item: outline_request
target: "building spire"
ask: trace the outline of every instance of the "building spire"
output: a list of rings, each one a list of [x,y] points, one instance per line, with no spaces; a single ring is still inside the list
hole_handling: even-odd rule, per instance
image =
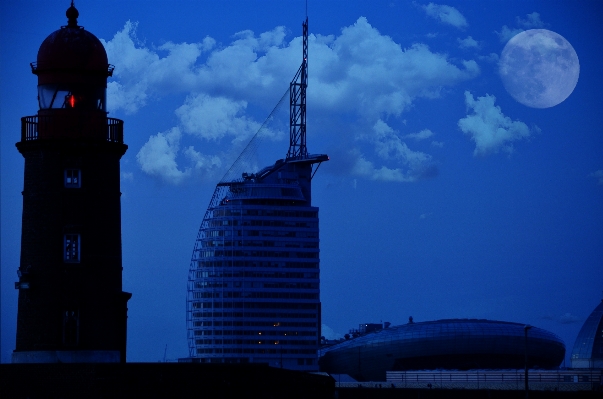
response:
[[[302,159],[307,158],[308,154],[306,146],[306,93],[308,73],[308,17],[302,25],[303,29],[303,43],[302,47],[303,55],[302,63],[294,78],[290,84],[290,146],[287,155],[287,159]]]
[[[77,18],[79,17],[79,13],[77,9],[76,9],[74,5],[74,1],[72,0],[71,2],[71,6],[67,9],[66,14],[66,15],[68,19],[68,23],[67,27],[72,28],[76,28],[78,27],[77,22]]]

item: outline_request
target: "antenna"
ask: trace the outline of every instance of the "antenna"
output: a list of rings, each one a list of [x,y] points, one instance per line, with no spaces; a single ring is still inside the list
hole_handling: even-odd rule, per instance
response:
[[[308,71],[307,72],[308,50],[308,17],[302,25],[303,31],[303,42],[302,46],[303,56],[302,64],[290,84],[290,145],[286,159],[303,159],[308,157],[306,145],[306,94]]]

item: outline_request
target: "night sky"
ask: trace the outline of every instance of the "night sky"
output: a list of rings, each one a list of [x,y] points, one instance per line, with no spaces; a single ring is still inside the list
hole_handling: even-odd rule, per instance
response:
[[[308,1],[309,33],[308,152],[329,154],[330,160],[321,166],[313,181],[313,205],[320,207],[322,334],[334,339],[363,323],[422,321],[450,318],[481,318],[530,324],[558,334],[566,343],[568,361],[579,328],[603,296],[603,256],[603,1],[448,1],[439,4],[417,1]],[[124,142],[130,146],[121,163],[123,272],[124,290],[134,294],[129,302],[128,361],[156,361],[187,356],[185,309],[187,276],[194,240],[216,184],[280,100],[301,62],[301,25],[306,15],[305,1],[111,1],[78,0],[79,24],[102,40],[115,71],[108,84],[108,115],[125,120]],[[20,138],[20,117],[37,114],[37,80],[30,67],[44,38],[67,22],[68,1],[4,0],[0,5],[1,283],[1,360],[8,363],[15,344],[17,293],[14,288],[19,262],[24,161],[14,145]],[[499,66],[504,45],[516,34],[529,29],[548,29],[568,40],[579,58],[579,79],[571,95],[556,106],[537,109],[520,103],[505,89]],[[285,156],[288,148],[287,103],[283,104],[263,131],[255,166],[266,166]]]

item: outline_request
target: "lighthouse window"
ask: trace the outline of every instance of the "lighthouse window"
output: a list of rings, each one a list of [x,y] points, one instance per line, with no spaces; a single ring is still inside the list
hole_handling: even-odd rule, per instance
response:
[[[64,239],[64,260],[67,262],[80,262],[80,234],[65,234]]]
[[[64,312],[63,321],[63,344],[67,346],[74,346],[78,344],[79,336],[79,316],[78,311],[74,310],[68,310]]]
[[[65,172],[65,178],[64,183],[66,188],[77,188],[81,187],[81,171],[78,169],[66,169]]]
[[[38,88],[38,95],[39,105],[40,109],[59,108],[62,106],[62,99],[68,94],[68,90],[63,90],[57,85],[39,85]],[[57,100],[58,97],[61,100]]]
[[[105,111],[106,88],[86,85],[69,85],[47,84],[38,86],[38,99],[40,109],[70,108],[93,110],[100,110]]]

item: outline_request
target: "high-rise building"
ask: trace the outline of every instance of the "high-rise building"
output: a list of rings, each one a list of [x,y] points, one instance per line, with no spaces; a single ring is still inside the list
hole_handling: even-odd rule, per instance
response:
[[[102,43],[92,34],[77,24],[78,12],[72,3],[67,12],[68,24],[48,36],[40,46],[36,62],[31,64],[32,71],[38,78],[38,95],[39,109],[36,116],[22,117],[21,141],[15,144],[25,160],[20,264],[18,270],[19,280],[14,286],[19,290],[16,343],[12,359],[16,363],[87,362],[125,362],[127,306],[131,294],[122,291],[121,219],[120,200],[120,159],[128,148],[123,142],[123,121],[107,117],[105,100],[107,80],[113,71]]]
[[[309,155],[306,146],[306,102],[308,37],[307,20],[303,23],[303,55],[302,64],[290,85],[290,144],[287,157],[255,173],[243,173],[239,179],[224,179],[218,185],[202,222],[195,245],[189,272],[187,310],[187,325],[190,356],[204,362],[266,363],[272,366],[300,370],[317,370],[317,352],[320,342],[321,310],[319,281],[319,229],[318,208],[311,204],[311,181],[320,163],[329,159],[326,155]]]

